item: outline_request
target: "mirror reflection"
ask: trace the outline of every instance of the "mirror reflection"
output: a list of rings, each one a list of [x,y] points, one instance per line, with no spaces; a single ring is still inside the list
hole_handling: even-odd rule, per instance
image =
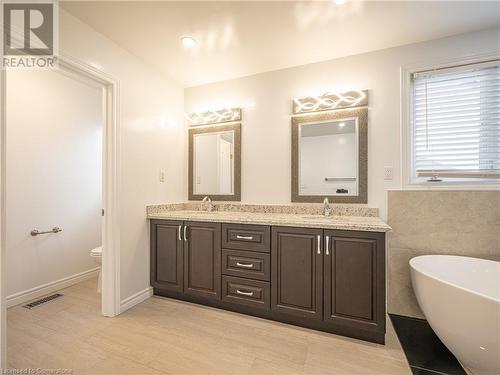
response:
[[[344,195],[358,195],[358,124],[356,118],[347,118],[334,121],[303,123],[299,124],[299,195],[317,195],[321,196]]]
[[[234,131],[223,131],[225,132],[198,134],[194,135],[193,142],[193,155],[194,159],[193,178],[193,190],[195,195],[229,195],[234,194]]]

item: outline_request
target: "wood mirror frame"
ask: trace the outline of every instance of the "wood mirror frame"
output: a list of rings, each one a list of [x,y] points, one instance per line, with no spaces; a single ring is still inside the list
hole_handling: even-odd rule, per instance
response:
[[[368,157],[367,142],[368,134],[367,130],[368,108],[359,108],[357,109],[338,110],[338,111],[296,116],[292,117],[292,149],[291,172],[292,176],[291,183],[291,202],[297,202],[318,203],[322,202],[326,196],[331,203],[367,203],[367,171]],[[358,195],[299,195],[299,128],[300,124],[312,122],[333,121],[339,121],[345,118],[357,118],[358,122],[358,181]]]
[[[203,127],[194,127],[188,129],[189,154],[188,177],[188,200],[201,200],[207,195],[214,201],[241,201],[241,123],[235,123],[237,124],[218,125]],[[218,133],[227,131],[234,131],[234,153],[233,158],[234,162],[234,179],[233,194],[228,195],[216,194],[195,194],[193,185],[194,157],[194,136],[198,134]]]

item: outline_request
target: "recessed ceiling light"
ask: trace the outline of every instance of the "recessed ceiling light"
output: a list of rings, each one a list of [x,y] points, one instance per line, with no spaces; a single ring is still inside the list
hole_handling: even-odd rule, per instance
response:
[[[181,38],[182,45],[187,48],[192,48],[196,45],[196,41],[194,38],[187,36]]]
[[[346,3],[348,1],[346,0],[334,0],[334,3],[337,5],[342,5]]]

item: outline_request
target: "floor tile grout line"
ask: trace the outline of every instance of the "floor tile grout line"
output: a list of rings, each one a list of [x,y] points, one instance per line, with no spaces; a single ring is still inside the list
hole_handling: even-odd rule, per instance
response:
[[[410,365],[411,368],[415,368],[420,370],[424,370],[430,372],[441,375],[453,375],[451,374],[442,372],[426,368],[418,366]]]

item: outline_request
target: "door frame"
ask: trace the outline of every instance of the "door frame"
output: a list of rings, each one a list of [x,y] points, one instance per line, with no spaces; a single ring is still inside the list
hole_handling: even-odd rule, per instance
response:
[[[102,245],[104,250],[102,256],[102,316],[112,317],[120,314],[120,235],[119,216],[120,198],[119,194],[120,182],[120,119],[119,102],[120,84],[118,80],[97,68],[65,54],[59,54],[58,59],[60,68],[98,83],[103,87],[103,150],[102,159],[103,173],[102,196],[103,208],[105,213],[102,228]],[[6,321],[6,287],[5,283],[6,257],[5,239],[6,229],[6,164],[6,83],[6,71],[1,69],[0,74],[0,225],[0,368],[6,367],[7,326]]]

